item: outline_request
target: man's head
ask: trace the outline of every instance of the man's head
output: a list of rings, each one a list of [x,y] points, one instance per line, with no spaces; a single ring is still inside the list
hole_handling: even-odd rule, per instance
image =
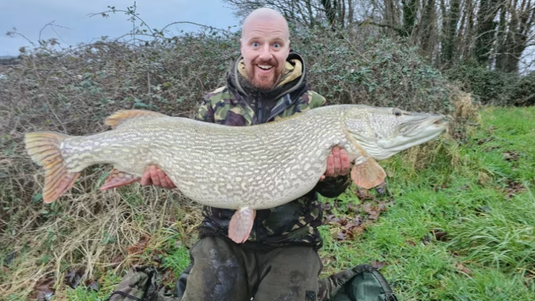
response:
[[[285,69],[285,63],[290,50],[289,32],[288,25],[284,17],[279,13],[274,10],[266,8],[261,8],[254,11],[246,17],[242,25],[241,50],[249,79],[253,86],[262,90],[269,90],[273,88],[281,77]]]

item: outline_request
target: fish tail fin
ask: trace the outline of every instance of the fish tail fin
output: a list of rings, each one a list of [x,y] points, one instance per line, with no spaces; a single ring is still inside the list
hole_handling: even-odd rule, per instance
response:
[[[52,132],[36,132],[26,134],[24,139],[27,152],[35,163],[45,168],[45,185],[43,193],[43,199],[45,203],[50,203],[62,195],[71,188],[74,182],[79,176],[80,172],[68,172],[60,150],[61,143],[70,136]]]

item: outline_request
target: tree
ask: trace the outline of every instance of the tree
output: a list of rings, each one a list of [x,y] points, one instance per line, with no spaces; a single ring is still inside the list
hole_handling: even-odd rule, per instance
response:
[[[277,10],[287,18],[290,22],[294,22],[303,26],[310,28],[323,24],[333,28],[344,28],[353,21],[354,11],[354,4],[355,0],[259,0],[255,1],[239,0],[221,0],[232,6],[236,11],[236,16],[240,17],[244,17],[255,9],[262,7],[268,7]]]
[[[500,6],[500,0],[480,0],[480,7],[477,16],[477,33],[475,51],[474,55],[477,61],[482,64],[487,64],[491,55],[492,46],[495,41],[496,25],[495,19]]]
[[[519,70],[519,61],[524,51],[528,46],[530,42],[534,40],[533,35],[533,27],[535,20],[535,2],[533,5],[530,0],[523,0],[519,5],[518,0],[507,0],[501,7],[499,24],[498,41],[495,65],[497,70],[510,73],[510,72],[517,73]]]

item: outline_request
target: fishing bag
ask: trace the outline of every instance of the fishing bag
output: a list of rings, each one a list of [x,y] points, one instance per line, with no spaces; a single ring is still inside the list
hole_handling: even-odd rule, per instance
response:
[[[352,268],[332,275],[319,281],[318,301],[398,301],[392,289],[382,274],[375,268],[370,265],[362,264]]]
[[[167,296],[162,292],[157,290],[159,278],[158,273],[155,267],[140,266],[131,268],[106,301],[180,301],[180,298],[176,298],[171,296]]]

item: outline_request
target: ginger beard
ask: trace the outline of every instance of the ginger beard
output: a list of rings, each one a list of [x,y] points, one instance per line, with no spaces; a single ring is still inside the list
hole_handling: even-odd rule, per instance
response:
[[[264,91],[268,91],[274,88],[277,83],[281,77],[283,72],[283,68],[280,68],[280,64],[273,59],[269,60],[256,60],[247,67],[247,71],[249,76],[249,80],[254,87],[260,90]]]

